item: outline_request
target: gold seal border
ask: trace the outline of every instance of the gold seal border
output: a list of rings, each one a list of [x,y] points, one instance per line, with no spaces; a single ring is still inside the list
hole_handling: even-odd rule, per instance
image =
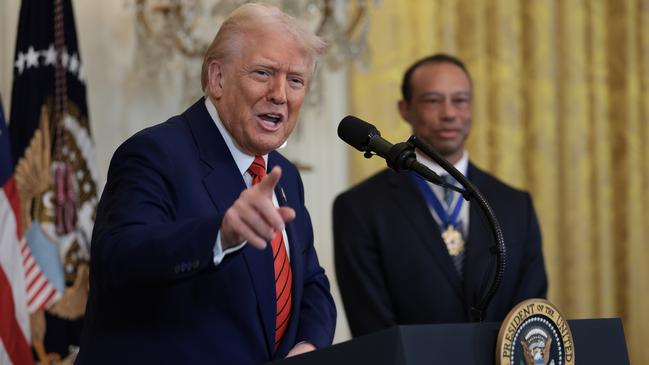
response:
[[[524,301],[515,306],[508,314],[502,323],[497,337],[496,354],[496,365],[509,365],[511,355],[515,347],[512,343],[513,337],[523,323],[532,316],[541,315],[545,317],[553,323],[558,330],[563,343],[563,349],[564,365],[574,365],[575,359],[575,350],[573,338],[569,325],[566,318],[560,310],[550,302],[544,299],[535,298]]]

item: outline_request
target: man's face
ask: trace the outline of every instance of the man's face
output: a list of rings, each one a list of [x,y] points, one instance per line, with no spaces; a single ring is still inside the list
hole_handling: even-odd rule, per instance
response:
[[[246,153],[262,155],[268,153],[282,145],[295,127],[300,109],[312,74],[312,61],[305,49],[298,44],[287,32],[272,31],[263,33],[255,32],[245,34],[234,48],[240,49],[240,53],[234,54],[225,61],[213,61],[209,67],[209,94],[215,104],[224,125],[237,143]]]
[[[462,156],[466,139],[470,131],[472,120],[472,95],[471,84],[466,74],[458,66],[448,63],[433,63],[420,66],[413,72],[411,78],[412,96],[410,101],[399,101],[399,110],[401,115],[412,127],[413,133],[435,148],[442,155],[452,163],[457,162]]]

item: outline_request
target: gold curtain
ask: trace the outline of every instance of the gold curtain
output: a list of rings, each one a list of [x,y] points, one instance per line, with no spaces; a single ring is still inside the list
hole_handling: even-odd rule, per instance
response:
[[[370,69],[350,71],[352,113],[376,124],[389,141],[404,141],[409,134],[408,126],[399,118],[396,105],[403,70],[415,60],[428,54],[440,52],[455,54],[466,62],[474,81],[474,126],[467,146],[473,162],[509,183],[532,193],[542,228],[545,254],[550,284],[549,299],[560,307],[569,318],[622,317],[632,364],[649,364],[649,286],[649,68],[649,0],[597,0],[585,1],[545,0],[385,0],[372,9],[369,37],[372,59]],[[365,160],[359,152],[350,152],[352,182],[358,182],[384,166],[380,159]]]

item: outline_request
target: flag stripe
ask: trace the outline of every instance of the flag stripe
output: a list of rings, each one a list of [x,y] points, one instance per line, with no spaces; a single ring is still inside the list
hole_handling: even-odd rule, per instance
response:
[[[44,295],[47,294],[48,290],[47,285],[48,284],[46,279],[42,275],[41,277],[42,280],[39,281],[39,285],[34,287],[34,288],[38,288],[37,289],[30,291],[30,298],[28,302],[29,305],[31,306]]]
[[[33,258],[29,257],[28,259],[28,263],[25,263],[26,270],[26,274],[25,275],[27,283],[30,283],[37,279],[39,272],[37,269],[36,263],[33,259]]]
[[[11,207],[11,210],[15,218],[15,225],[16,229],[17,237],[22,237],[22,228],[20,223],[19,218],[18,212],[20,211],[19,206],[19,196],[18,191],[16,187],[14,178],[10,177],[4,184],[3,189]]]
[[[36,279],[29,283],[28,284],[27,288],[29,297],[30,297],[30,301],[32,301],[34,296],[35,296],[45,283],[45,277],[40,273],[39,273],[36,278]]]
[[[59,299],[61,295],[57,292],[55,288],[51,287],[47,281],[44,285],[43,289],[39,291],[29,303],[29,309],[33,314],[36,310],[48,308],[48,307]]]
[[[51,288],[49,293],[45,296],[41,306],[46,308],[53,304],[60,299],[61,295],[55,288]]]
[[[12,361],[11,360],[8,355],[7,351],[4,347],[2,340],[0,340],[0,364],[7,365],[13,365]]]
[[[0,231],[0,266],[4,271],[11,288],[16,316],[25,337],[29,338],[29,314],[26,308],[27,299],[24,272],[24,268],[20,259],[19,244],[19,238],[17,235],[15,213],[12,208],[4,189],[0,189],[0,227],[3,227]],[[4,317],[0,317],[0,322],[3,318]]]
[[[4,269],[0,266],[0,318],[3,318],[0,322],[0,337],[2,340],[4,348],[7,352],[7,354],[13,364],[33,364],[33,360],[30,346],[21,329],[16,318],[13,295],[10,284],[5,274]]]
[[[0,338],[2,345],[0,358],[8,358],[10,362],[17,365],[28,364],[33,364],[31,351],[28,340],[29,336],[29,317],[26,307],[26,299],[24,269],[22,264],[19,240],[19,224],[16,218],[17,207],[15,203],[17,196],[13,178],[10,177],[0,191],[0,225],[2,229],[0,233]]]

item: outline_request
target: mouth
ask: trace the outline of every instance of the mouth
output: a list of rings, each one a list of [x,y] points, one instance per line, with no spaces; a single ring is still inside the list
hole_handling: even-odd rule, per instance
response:
[[[279,113],[264,113],[256,115],[259,121],[260,121],[260,125],[265,129],[270,131],[274,131],[278,129],[281,124],[285,119],[284,115]]]
[[[453,139],[457,137],[460,133],[460,131],[455,129],[441,129],[443,130],[439,130],[435,133],[442,139]]]

